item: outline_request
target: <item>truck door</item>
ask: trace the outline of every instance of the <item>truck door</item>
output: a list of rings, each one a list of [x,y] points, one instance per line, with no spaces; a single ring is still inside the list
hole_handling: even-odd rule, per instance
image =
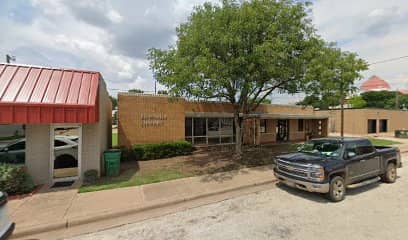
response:
[[[346,156],[348,163],[346,168],[347,168],[348,183],[352,183],[360,181],[368,178],[373,177],[378,175],[380,170],[380,157],[376,153],[375,149],[372,145],[368,140],[363,140],[357,142],[348,144],[346,147]]]

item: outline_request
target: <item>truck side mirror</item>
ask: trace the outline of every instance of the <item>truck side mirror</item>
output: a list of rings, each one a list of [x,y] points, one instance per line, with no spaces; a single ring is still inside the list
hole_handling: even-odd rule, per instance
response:
[[[348,159],[352,158],[356,156],[356,153],[354,152],[348,151],[346,155]]]

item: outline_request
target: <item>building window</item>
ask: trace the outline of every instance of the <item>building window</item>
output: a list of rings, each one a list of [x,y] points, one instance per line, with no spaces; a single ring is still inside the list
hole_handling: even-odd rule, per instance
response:
[[[388,132],[388,120],[386,119],[381,119],[379,125],[380,123],[380,127],[379,131],[382,132]]]
[[[376,119],[368,119],[368,134],[374,133],[378,132],[376,131],[377,127],[377,123]]]
[[[298,119],[298,132],[303,132],[304,130],[304,119]]]
[[[262,133],[266,133],[267,131],[267,119],[261,119],[260,122],[260,132]]]
[[[185,118],[185,139],[190,142],[194,144],[207,144],[212,145],[219,144],[234,143],[234,124],[232,118]]]

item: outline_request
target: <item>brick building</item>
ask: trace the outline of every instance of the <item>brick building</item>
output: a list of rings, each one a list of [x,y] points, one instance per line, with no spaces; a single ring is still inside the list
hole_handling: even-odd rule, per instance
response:
[[[377,109],[368,108],[364,109],[344,109],[344,133],[351,135],[368,135],[372,134],[393,135],[395,130],[404,130],[408,129],[408,111],[399,110]],[[327,110],[317,111],[321,114],[329,116],[329,133],[339,133],[341,125],[341,113],[340,109],[334,109],[332,110]]]
[[[186,140],[198,145],[231,144],[235,141],[234,137],[233,108],[231,104],[222,102],[204,102],[188,101],[182,98],[171,98],[167,96],[145,95],[127,93],[119,93],[118,98],[118,110],[119,114],[118,139],[120,145],[129,147],[135,144],[158,143],[167,141]],[[266,105],[261,105],[256,111],[246,116],[243,126],[243,140],[244,144],[256,145],[288,141],[302,141],[309,137],[320,137],[327,136],[327,127],[328,117],[315,112],[312,108],[308,107],[281,105]]]

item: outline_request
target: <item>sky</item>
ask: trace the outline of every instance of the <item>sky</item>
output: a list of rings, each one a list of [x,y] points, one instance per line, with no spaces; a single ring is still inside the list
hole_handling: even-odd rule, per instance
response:
[[[112,95],[133,88],[138,88],[148,92],[153,92],[155,83],[146,56],[147,50],[152,47],[165,49],[176,42],[175,29],[179,24],[186,21],[194,6],[209,0],[77,0],[0,0],[0,24],[3,30],[0,39],[0,62],[5,61],[5,54],[14,55],[18,64],[93,70],[101,72]],[[336,42],[344,50],[355,52],[370,63],[401,56],[408,55],[408,0],[314,0],[310,14],[318,33],[327,41]],[[373,65],[363,73],[365,79],[375,74],[388,81],[394,89],[408,89],[408,58],[393,62]],[[302,96],[274,95],[271,100],[275,103],[293,103],[300,100]],[[158,89],[164,89],[163,86],[158,85]]]

